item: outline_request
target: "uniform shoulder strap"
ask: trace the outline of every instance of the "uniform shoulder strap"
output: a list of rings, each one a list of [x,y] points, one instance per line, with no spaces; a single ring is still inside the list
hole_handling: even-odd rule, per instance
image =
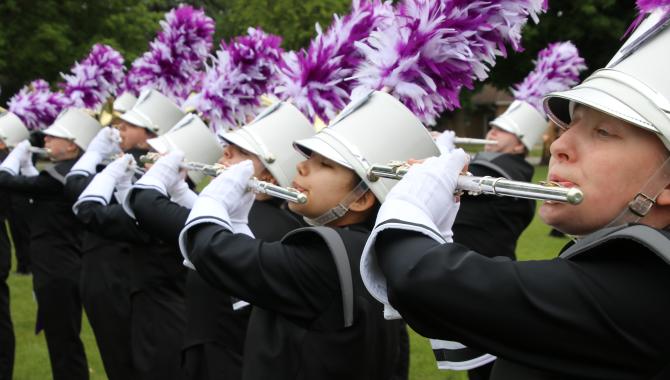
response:
[[[336,267],[341,290],[344,319],[344,327],[350,327],[353,323],[354,308],[353,283],[351,269],[345,245],[341,237],[333,228],[321,226],[315,226],[311,227],[299,228],[288,233],[282,240],[283,241],[292,236],[302,233],[309,232],[317,234],[327,245],[331,254]]]
[[[63,175],[59,172],[54,164],[48,164],[44,169],[44,171],[59,182],[63,184],[67,183],[66,182],[66,179],[64,175]]]
[[[499,165],[494,162],[496,158],[500,157],[503,153],[485,152],[479,152],[473,159],[470,163],[470,165],[479,165],[487,168],[493,170],[503,177],[507,179],[514,180],[511,174],[509,173]]]
[[[559,257],[566,259],[571,258],[596,246],[615,239],[625,239],[634,241],[646,247],[670,265],[670,243],[668,237],[661,232],[649,226],[636,224],[638,225],[633,225],[614,227],[601,230],[589,235],[564,251]]]

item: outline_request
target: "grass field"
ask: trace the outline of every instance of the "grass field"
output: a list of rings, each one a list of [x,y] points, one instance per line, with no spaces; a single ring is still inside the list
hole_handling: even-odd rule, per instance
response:
[[[19,276],[12,272],[9,279],[9,284],[11,291],[11,305],[16,337],[16,354],[14,380],[42,380],[51,378],[49,361],[43,334],[35,335],[34,328],[36,305],[33,299],[31,276]],[[550,228],[545,225],[536,217],[530,226],[521,237],[518,248],[517,255],[522,260],[547,258],[555,256],[559,249],[566,243],[568,239],[556,239],[548,236]],[[436,371],[431,350],[427,340],[413,333],[411,337],[411,368],[410,379],[415,380],[462,380],[467,379],[464,373]],[[86,348],[92,380],[101,380],[106,378],[92,332],[85,320],[82,335]],[[536,167],[535,181],[546,178],[546,167]]]

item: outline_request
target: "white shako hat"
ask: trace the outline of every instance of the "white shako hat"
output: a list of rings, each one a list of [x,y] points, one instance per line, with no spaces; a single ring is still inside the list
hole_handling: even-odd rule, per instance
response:
[[[187,161],[209,164],[215,164],[224,152],[215,133],[214,134],[199,117],[193,114],[187,114],[168,132],[159,137],[147,140],[148,144],[159,153],[164,154],[171,150],[179,150],[183,152]],[[196,184],[203,180],[205,174],[195,171],[188,171],[189,178]]]
[[[159,136],[167,132],[180,120],[186,115],[174,102],[164,95],[153,89],[147,89],[142,92],[136,102],[131,109],[120,116],[121,119],[133,125],[144,128],[154,133]]]
[[[325,128],[313,137],[295,142],[294,146],[306,156],[316,152],[354,171],[368,186],[381,203],[387,194],[397,181],[388,179],[379,179],[372,182],[368,176],[370,165],[377,164],[385,165],[392,161],[405,161],[411,159],[422,159],[439,155],[440,153],[429,132],[415,115],[398,100],[389,94],[379,91],[373,91],[349,103],[341,113]]]
[[[128,112],[134,106],[138,99],[138,98],[129,92],[124,92],[114,100],[113,105],[113,112],[123,113]]]
[[[656,133],[668,149],[670,149],[670,76],[667,72],[667,66],[670,61],[670,31],[668,27],[670,20],[670,13],[660,9],[649,14],[623,45],[606,67],[595,72],[580,84],[569,90],[549,94],[544,99],[544,107],[550,119],[560,126],[566,126],[570,123],[572,110],[575,104],[581,104],[630,123],[634,125]]]
[[[11,112],[6,112],[1,114],[0,115],[0,140],[2,140],[5,145],[11,148],[30,137],[30,133],[25,125],[17,115]]]
[[[71,140],[82,149],[85,151],[88,145],[95,136],[102,128],[99,122],[85,110],[76,108],[69,108],[60,113],[54,122],[42,132],[46,135]]]
[[[499,115],[497,118],[490,122],[491,125],[513,134],[518,138],[529,151],[539,142],[549,123],[542,114],[527,102],[515,99],[503,114]]]
[[[289,187],[297,172],[296,166],[304,158],[294,150],[292,145],[294,141],[311,137],[315,134],[314,128],[306,117],[292,104],[285,102],[277,102],[263,110],[255,119],[248,124],[238,129],[220,134],[221,139],[228,143],[233,144],[257,156],[264,165],[277,181],[280,186]]]

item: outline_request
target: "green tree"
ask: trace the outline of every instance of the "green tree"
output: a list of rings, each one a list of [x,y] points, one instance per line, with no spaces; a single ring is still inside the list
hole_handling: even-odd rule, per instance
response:
[[[88,52],[93,44],[100,42],[106,43],[119,50],[128,62],[147,49],[148,43],[159,27],[157,21],[163,17],[162,2],[154,1],[110,0],[105,1],[45,0],[6,0],[0,3],[0,24],[4,26],[0,31],[0,85],[2,89],[0,96],[0,103],[4,105],[8,99],[25,84],[37,78],[43,78],[53,84],[59,81],[61,72],[68,72],[74,62],[83,58]]]
[[[217,39],[226,39],[246,33],[246,29],[251,26],[260,27],[267,32],[283,36],[283,47],[288,50],[295,50],[308,45],[310,39],[316,35],[315,24],[319,23],[324,29],[328,27],[332,21],[334,13],[342,15],[349,11],[351,0],[210,0],[193,1],[189,3],[205,8],[208,14],[217,21]]]
[[[552,42],[571,40],[577,47],[581,56],[585,58],[588,69],[582,76],[584,78],[597,69],[604,67],[622,44],[621,38],[637,14],[632,1],[600,0],[580,0],[560,1],[554,0],[549,2],[550,9],[547,14],[541,15],[539,24],[529,23],[523,31],[523,44],[525,51],[518,53],[511,52],[507,59],[499,59],[491,74],[489,82],[500,88],[508,88],[513,84],[521,81],[534,67],[533,61],[538,52]]]

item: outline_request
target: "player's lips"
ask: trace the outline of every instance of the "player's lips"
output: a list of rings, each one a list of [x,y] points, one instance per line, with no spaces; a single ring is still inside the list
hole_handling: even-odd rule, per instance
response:
[[[548,178],[549,181],[553,183],[557,184],[562,187],[569,188],[577,186],[576,183],[573,182],[565,178],[558,175],[552,174],[550,174]]]
[[[297,182],[293,181],[291,185],[291,187],[297,190],[302,193],[307,193],[308,191],[308,190],[298,184]]]

